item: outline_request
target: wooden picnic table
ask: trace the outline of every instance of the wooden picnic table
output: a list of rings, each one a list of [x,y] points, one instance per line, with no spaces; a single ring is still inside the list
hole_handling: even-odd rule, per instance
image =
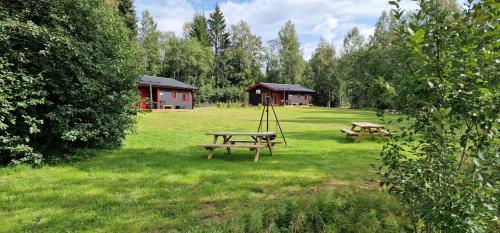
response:
[[[350,128],[352,129],[341,129],[342,133],[346,133],[347,137],[352,136],[356,136],[355,142],[358,142],[365,135],[369,135],[373,137],[373,136],[378,135],[382,137],[383,140],[385,135],[390,137],[391,133],[385,130],[383,125],[376,124],[368,122],[351,122],[352,127]]]
[[[267,147],[269,150],[271,157],[272,155],[272,148],[276,143],[272,141],[276,136],[276,132],[216,132],[212,133],[206,133],[213,136],[213,144],[202,144],[198,146],[205,148],[209,150],[208,159],[210,159],[213,157],[213,153],[216,148],[226,148],[229,155],[231,152],[231,148],[248,148],[256,151],[255,153],[254,162],[257,162],[259,158],[260,150]],[[252,140],[232,140],[233,136],[246,136],[251,137]],[[217,144],[219,136],[223,138],[222,144]]]

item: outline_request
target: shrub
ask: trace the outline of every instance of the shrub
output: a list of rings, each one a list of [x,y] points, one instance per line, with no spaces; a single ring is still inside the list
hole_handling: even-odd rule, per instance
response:
[[[136,99],[136,82],[138,75],[133,62],[135,46],[129,37],[130,32],[119,15],[117,1],[81,0],[63,0],[59,1],[41,0],[11,1],[0,1],[0,90],[0,163],[19,162],[40,163],[42,155],[69,153],[78,148],[113,148],[120,145],[126,130],[133,125],[135,112],[132,106]]]

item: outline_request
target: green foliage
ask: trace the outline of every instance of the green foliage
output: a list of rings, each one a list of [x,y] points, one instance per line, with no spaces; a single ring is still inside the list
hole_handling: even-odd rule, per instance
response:
[[[281,29],[278,34],[279,44],[280,42],[279,50],[281,70],[281,75],[286,83],[296,84],[300,82],[304,71],[304,64],[302,52],[300,49],[300,43],[297,35],[295,29],[294,24],[289,20]]]
[[[142,19],[141,17],[138,38],[138,43],[140,51],[139,59],[139,63],[142,69],[141,72],[144,74],[151,75],[153,76],[159,74],[161,68],[160,41],[161,33],[158,31],[156,22],[155,22],[153,17],[150,15],[149,11],[145,10],[142,14]]]
[[[336,70],[337,61],[335,57],[335,48],[330,44],[323,39],[321,39],[308,65],[310,68],[310,74],[305,77],[310,76],[311,82],[310,86],[312,86],[317,93],[315,100],[315,103],[321,105],[330,107],[332,102],[332,101],[339,100],[339,75],[335,72]]]
[[[132,39],[136,37],[137,35],[137,23],[135,10],[133,4],[133,0],[119,0],[119,6],[118,4],[119,9],[119,13],[123,18],[124,21],[126,25],[130,30],[131,36]]]
[[[263,49],[260,37],[252,34],[249,26],[245,21],[241,21],[234,25],[231,26],[231,47],[226,50],[225,57],[227,78],[230,85],[244,88],[249,87],[254,84],[256,80],[260,79],[262,75],[261,68],[262,58],[261,54]]]
[[[197,40],[205,47],[208,47],[210,44],[209,40],[208,35],[207,21],[203,13],[196,13],[193,18],[193,21],[190,28],[189,33],[190,38],[193,38]]]
[[[278,40],[270,40],[265,50],[265,74],[266,76],[264,81],[270,82],[273,83],[286,83],[283,76],[281,75],[282,69],[281,71],[280,55],[279,53],[280,49],[280,45]]]
[[[224,71],[226,64],[225,65],[223,54],[225,50],[230,45],[229,34],[226,30],[226,25],[225,20],[220,8],[217,3],[214,11],[210,15],[208,22],[209,30],[209,40],[213,48],[214,54],[214,66],[213,70],[214,78],[214,83],[216,87],[223,87],[227,85],[227,79],[225,75]]]
[[[420,9],[411,15],[409,20],[402,18],[398,0],[391,3],[396,6],[394,13],[400,21],[399,37],[401,38],[401,46],[405,46],[407,58],[400,62],[406,65],[411,64],[411,72],[399,81],[401,89],[397,93],[397,105],[410,117],[409,127],[387,144],[382,151],[382,158],[384,165],[381,169],[382,183],[389,187],[390,192],[399,197],[412,219],[414,232],[493,232],[498,218],[499,150],[500,152],[498,131],[500,96],[498,92],[499,85],[498,72],[499,5],[496,1],[486,0],[472,3],[461,13],[454,13],[437,1],[418,1]]]
[[[238,102],[240,103],[244,101],[244,97],[246,94],[242,88],[234,86],[230,87],[222,88],[213,88],[209,86],[202,86],[199,91],[197,97],[201,103],[210,103],[225,102],[229,103],[234,102]]]
[[[213,54],[210,48],[204,46],[197,39],[186,39],[178,38],[174,35],[168,35],[163,39],[161,47],[164,52],[164,55],[162,60],[160,76],[173,78],[193,85],[199,87],[210,85],[210,77],[214,59]]]
[[[118,1],[105,2],[94,0],[79,1],[71,0],[62,1],[1,1],[0,6],[0,68],[0,103],[2,107],[0,111],[1,128],[0,159],[2,163],[15,162],[26,162],[39,163],[42,156],[71,152],[74,148],[106,148],[119,146],[125,135],[125,130],[132,126],[135,112],[130,108],[135,99],[135,83],[137,76],[132,59],[134,46],[130,38],[130,33],[118,11]]]

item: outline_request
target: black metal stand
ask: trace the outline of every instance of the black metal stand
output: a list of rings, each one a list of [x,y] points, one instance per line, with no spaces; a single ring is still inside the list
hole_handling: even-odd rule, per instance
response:
[[[263,127],[262,126],[264,113],[266,113],[266,131],[269,131],[269,107],[271,107],[274,116],[281,135],[286,146],[287,146],[287,143],[285,138],[284,133],[279,122],[277,115],[274,109],[273,105],[269,96],[266,96],[265,104],[263,110],[261,114],[258,130],[258,132],[261,132]],[[274,139],[273,137],[272,140]]]

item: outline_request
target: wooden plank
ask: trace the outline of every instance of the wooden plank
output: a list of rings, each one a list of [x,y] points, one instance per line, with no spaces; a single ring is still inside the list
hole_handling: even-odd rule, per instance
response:
[[[350,123],[354,126],[357,126],[365,128],[384,128],[384,126],[368,122],[352,122]]]
[[[213,155],[214,148],[213,147],[211,148],[206,148],[209,149],[208,158],[208,160],[212,159]],[[216,144],[217,142],[218,137],[219,137],[218,135],[214,135],[213,144]]]
[[[228,142],[232,144],[239,143],[256,143],[256,141],[254,140],[229,140]]]
[[[215,132],[213,133],[207,133],[207,135],[211,135],[226,136],[264,136],[271,136],[276,135],[276,132]]]
[[[232,144],[241,143],[256,143],[256,141],[252,140],[229,140],[228,142]],[[275,141],[271,140],[271,143],[274,147],[274,145],[284,143],[280,141]]]
[[[391,136],[394,134],[386,130],[381,130],[381,131],[384,135],[385,136]]]
[[[232,136],[227,137],[229,136],[223,136],[224,141],[223,144],[229,144],[228,140],[229,141],[231,137]],[[227,149],[228,156],[231,152],[231,148],[229,147],[225,148]]]
[[[270,155],[271,155],[272,157],[273,153],[272,149],[273,145],[271,141],[270,137],[266,137],[266,139]]]
[[[254,162],[258,162],[260,151],[261,147],[257,147],[256,149],[256,153],[254,158]],[[261,136],[257,136],[257,145],[261,146],[265,146],[263,145],[262,144],[262,138]]]
[[[351,136],[358,136],[359,134],[360,133],[347,129],[341,129],[341,132],[345,133]]]
[[[207,149],[214,148],[260,148],[267,147],[267,145],[265,144],[259,144],[255,145],[251,144],[200,144],[197,146],[207,148]]]

